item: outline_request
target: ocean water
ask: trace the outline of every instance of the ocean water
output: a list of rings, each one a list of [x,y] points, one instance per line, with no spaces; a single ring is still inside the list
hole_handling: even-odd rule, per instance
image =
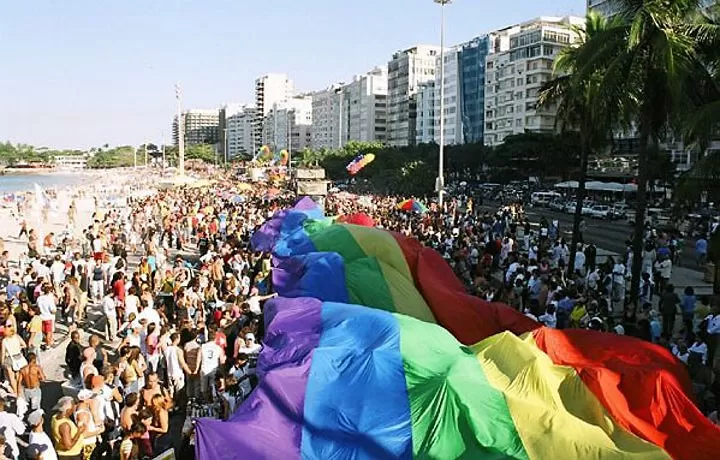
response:
[[[89,174],[80,172],[70,172],[66,173],[34,174],[16,174],[0,176],[0,194],[14,193],[16,192],[33,191],[36,183],[43,189],[62,189],[68,186],[78,185],[89,181]]]

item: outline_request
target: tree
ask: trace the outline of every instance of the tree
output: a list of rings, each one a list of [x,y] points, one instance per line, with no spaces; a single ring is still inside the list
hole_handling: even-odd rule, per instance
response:
[[[572,170],[578,166],[579,160],[579,148],[577,136],[572,133],[564,133],[560,134],[528,132],[509,136],[505,138],[504,143],[496,147],[493,155],[492,164],[500,167],[509,165],[526,176],[539,176],[541,180],[546,177],[559,177],[566,178]]]
[[[561,132],[573,131],[578,133],[580,150],[578,181],[568,271],[573,274],[575,268],[575,259],[580,236],[580,223],[582,219],[582,208],[586,193],[586,184],[589,156],[594,150],[607,144],[612,135],[611,130],[613,124],[613,101],[603,100],[598,88],[603,74],[598,70],[594,74],[584,75],[578,74],[579,56],[582,48],[586,43],[616,24],[591,11],[587,16],[585,28],[576,28],[574,32],[579,35],[578,45],[566,48],[561,52],[556,61],[554,70],[555,78],[544,85],[541,89],[538,102],[540,107],[549,108],[557,105],[557,123]]]
[[[198,144],[196,145],[190,145],[186,146],[185,151],[185,160],[199,159],[208,163],[212,163],[216,161],[216,154],[215,150],[213,146],[209,144]]]
[[[89,159],[87,164],[89,168],[98,169],[122,167],[130,167],[134,165],[135,155],[135,147],[131,146],[121,146],[113,148],[107,148],[97,151],[97,153]]]
[[[630,299],[637,302],[639,290],[649,173],[649,157],[657,151],[664,134],[672,130],[672,122],[691,112],[691,105],[696,99],[695,85],[706,79],[708,72],[695,48],[705,35],[712,33],[711,28],[697,18],[698,0],[619,0],[620,13],[618,23],[590,39],[579,50],[577,72],[581,79],[591,80],[599,72],[602,76],[599,87],[602,99],[631,102],[627,106],[631,111],[639,133],[637,209],[633,245],[632,279]]]

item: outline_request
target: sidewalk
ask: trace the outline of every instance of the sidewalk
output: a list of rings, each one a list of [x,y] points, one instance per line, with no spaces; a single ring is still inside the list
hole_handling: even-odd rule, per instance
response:
[[[685,288],[689,286],[693,288],[696,295],[700,296],[713,294],[713,285],[704,281],[704,277],[703,272],[689,269],[681,266],[674,266],[672,272],[671,283],[675,286],[677,294],[681,295]],[[616,253],[597,247],[597,252],[596,263],[601,264],[605,262],[608,257],[612,257],[616,260],[621,255]],[[518,228],[518,244],[522,245],[522,228]]]

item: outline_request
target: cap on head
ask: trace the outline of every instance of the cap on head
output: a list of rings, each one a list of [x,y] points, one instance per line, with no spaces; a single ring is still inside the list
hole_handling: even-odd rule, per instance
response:
[[[28,417],[28,423],[33,427],[38,425],[42,423],[44,412],[42,409],[37,409],[29,414]]]
[[[59,412],[64,411],[71,407],[74,403],[74,399],[72,397],[68,396],[62,396],[57,402],[53,408],[54,413],[55,412]]]

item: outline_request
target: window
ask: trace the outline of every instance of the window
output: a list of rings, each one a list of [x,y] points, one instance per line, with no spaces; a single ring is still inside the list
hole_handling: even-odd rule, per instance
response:
[[[517,86],[521,86],[523,81],[522,78],[517,78],[516,81]]]

